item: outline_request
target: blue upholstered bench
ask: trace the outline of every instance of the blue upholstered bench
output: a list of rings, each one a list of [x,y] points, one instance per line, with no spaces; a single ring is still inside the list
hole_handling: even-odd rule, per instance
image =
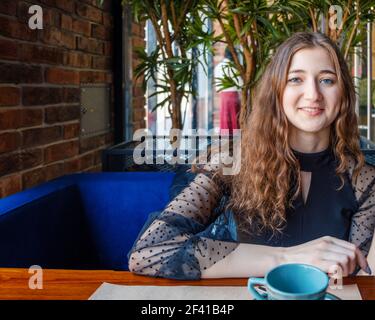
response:
[[[23,267],[27,268],[33,265],[39,265],[44,268],[93,269],[128,270],[127,254],[150,213],[164,208],[172,196],[171,189],[176,178],[176,173],[154,172],[128,172],[124,173],[99,173],[75,174],[62,177],[0,200],[0,267]]]

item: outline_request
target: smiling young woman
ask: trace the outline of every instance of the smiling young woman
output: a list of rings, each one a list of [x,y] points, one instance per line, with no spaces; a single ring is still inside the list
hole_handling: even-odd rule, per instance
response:
[[[331,267],[340,266],[344,275],[351,274],[361,269],[367,273],[372,273],[366,257],[369,251],[375,226],[375,168],[365,163],[359,147],[359,135],[355,111],[355,92],[348,68],[338,48],[325,36],[319,33],[296,33],[279,47],[262,77],[256,90],[253,109],[246,126],[242,131],[240,172],[232,176],[223,176],[221,167],[209,164],[197,171],[195,179],[168,204],[166,208],[146,224],[130,253],[129,270],[140,274],[179,279],[262,276],[270,269],[278,264],[295,262],[311,264],[329,272]]]

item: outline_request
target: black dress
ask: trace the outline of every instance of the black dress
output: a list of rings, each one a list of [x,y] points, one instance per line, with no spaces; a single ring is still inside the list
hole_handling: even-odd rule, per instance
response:
[[[246,233],[240,233],[238,238],[240,242],[246,242],[256,244],[287,247],[296,245],[328,235],[348,241],[350,236],[350,232],[352,216],[358,209],[357,203],[349,177],[345,177],[345,185],[341,188],[341,181],[335,172],[337,162],[331,149],[328,149],[324,151],[316,153],[302,153],[293,151],[300,164],[301,171],[311,172],[311,180],[306,202],[304,202],[301,192],[293,202],[293,207],[286,210],[286,218],[287,222],[284,227],[281,234],[272,235],[269,231],[262,234],[252,237]]]
[[[355,183],[350,182],[355,161],[351,159],[344,186],[338,190],[342,182],[334,172],[337,164],[332,150],[328,149],[320,153],[306,154],[294,151],[302,171],[311,172],[311,183],[305,204],[301,193],[293,204],[294,208],[287,209],[287,222],[281,235],[272,237],[269,231],[253,237],[237,230],[237,224],[232,211],[223,211],[227,197],[220,183],[213,179],[211,173],[219,169],[218,165],[209,164],[204,166],[207,174],[199,173],[166,207],[163,211],[152,213],[140,233],[129,253],[129,270],[136,273],[152,276],[176,279],[200,279],[201,271],[208,268],[231,253],[241,243],[249,243],[272,246],[294,246],[327,235],[350,241],[358,246],[363,253],[367,256],[371,243],[375,225],[375,168],[367,163],[362,169]]]

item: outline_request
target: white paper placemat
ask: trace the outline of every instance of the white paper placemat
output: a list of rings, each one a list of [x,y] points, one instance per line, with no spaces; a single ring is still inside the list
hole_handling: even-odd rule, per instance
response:
[[[142,286],[120,285],[104,283],[90,296],[89,300],[252,300],[253,298],[247,288],[247,287],[222,286],[218,287],[206,286]],[[362,300],[360,293],[356,284],[352,285],[346,285],[341,288],[343,289],[330,289],[327,291],[344,300]]]

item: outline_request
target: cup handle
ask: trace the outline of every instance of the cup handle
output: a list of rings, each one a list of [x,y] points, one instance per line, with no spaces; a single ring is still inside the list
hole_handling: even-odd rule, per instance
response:
[[[327,300],[339,300],[341,299],[336,296],[332,294],[328,293],[326,293],[324,299]]]
[[[266,285],[266,282],[264,278],[249,278],[248,283],[248,289],[253,296],[256,300],[267,300],[268,296],[267,294],[260,294],[256,289],[255,291],[255,286],[260,285]]]

